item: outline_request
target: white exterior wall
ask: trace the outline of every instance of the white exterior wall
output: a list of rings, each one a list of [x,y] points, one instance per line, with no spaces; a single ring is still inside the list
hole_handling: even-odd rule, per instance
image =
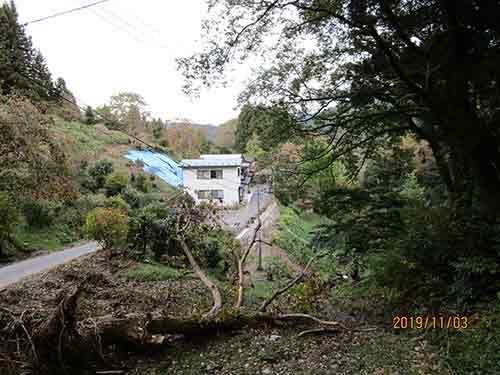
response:
[[[241,184],[241,178],[238,174],[238,167],[200,167],[198,168],[183,168],[183,185],[187,190],[190,195],[194,198],[197,203],[204,200],[199,200],[196,191],[201,190],[223,190],[224,194],[223,206],[239,205],[239,188]],[[197,169],[206,170],[223,170],[223,179],[197,179]]]

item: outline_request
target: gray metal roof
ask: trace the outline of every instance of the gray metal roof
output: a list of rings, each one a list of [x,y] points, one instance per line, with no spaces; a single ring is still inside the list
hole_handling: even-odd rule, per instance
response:
[[[242,154],[204,154],[200,155],[201,160],[202,159],[242,159]]]
[[[187,159],[181,160],[180,164],[179,164],[181,168],[191,168],[212,167],[241,167],[242,159],[234,159],[224,158],[220,159],[212,158],[208,158],[206,159]]]

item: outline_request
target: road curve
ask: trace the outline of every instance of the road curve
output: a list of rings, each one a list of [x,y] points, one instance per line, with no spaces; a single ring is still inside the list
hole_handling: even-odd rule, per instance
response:
[[[19,281],[25,277],[35,274],[65,263],[81,256],[92,253],[98,250],[99,246],[96,242],[90,242],[85,244],[73,247],[57,252],[28,259],[23,261],[17,262],[11,265],[0,268],[0,290],[4,289],[7,286]]]

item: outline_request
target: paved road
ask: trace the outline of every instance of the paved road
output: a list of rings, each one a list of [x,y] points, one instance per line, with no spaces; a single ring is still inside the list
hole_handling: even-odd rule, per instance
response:
[[[273,200],[271,195],[267,191],[267,186],[263,185],[258,185],[254,187],[253,186],[250,200],[244,207],[236,210],[224,210],[221,215],[222,220],[224,225],[235,234],[239,233],[247,226],[251,219],[257,217],[259,206],[258,201],[260,195],[260,211],[263,212]]]
[[[61,251],[29,259],[15,263],[11,265],[0,268],[0,290],[4,288],[8,285],[16,282],[27,276],[32,275],[67,262],[78,257],[95,252],[98,248],[98,244],[95,242],[90,242],[83,245],[77,246]]]

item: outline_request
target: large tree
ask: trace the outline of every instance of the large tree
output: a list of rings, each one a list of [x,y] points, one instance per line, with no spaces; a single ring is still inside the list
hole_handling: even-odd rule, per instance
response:
[[[43,56],[40,51],[36,50],[33,45],[30,37],[26,33],[24,27],[19,23],[17,10],[13,1],[9,3],[5,3],[0,6],[0,87],[5,94],[9,94],[15,91],[19,92],[35,100],[44,100],[55,99],[57,95],[50,72],[47,67]]]
[[[498,127],[499,119],[500,27],[496,19],[500,11],[500,5],[497,1],[457,0],[271,0],[264,1],[230,0],[209,2],[211,15],[205,24],[208,38],[204,51],[179,62],[188,80],[188,88],[196,87],[193,82],[202,82],[209,85],[223,77],[226,67],[258,54],[266,56],[266,60],[242,96],[242,100],[264,105],[279,113],[287,113],[290,117],[289,126],[295,134],[325,136],[329,138],[328,151],[332,160],[355,150],[369,151],[375,142],[389,136],[410,132],[428,141],[438,164],[440,173],[453,201],[471,206],[476,195],[485,218],[495,218],[500,208],[500,160]]]
[[[147,104],[142,96],[139,94],[131,92],[122,92],[111,97],[109,106],[111,113],[117,120],[119,124],[118,127],[127,127],[131,129],[135,129],[145,127],[150,113],[147,110]]]

